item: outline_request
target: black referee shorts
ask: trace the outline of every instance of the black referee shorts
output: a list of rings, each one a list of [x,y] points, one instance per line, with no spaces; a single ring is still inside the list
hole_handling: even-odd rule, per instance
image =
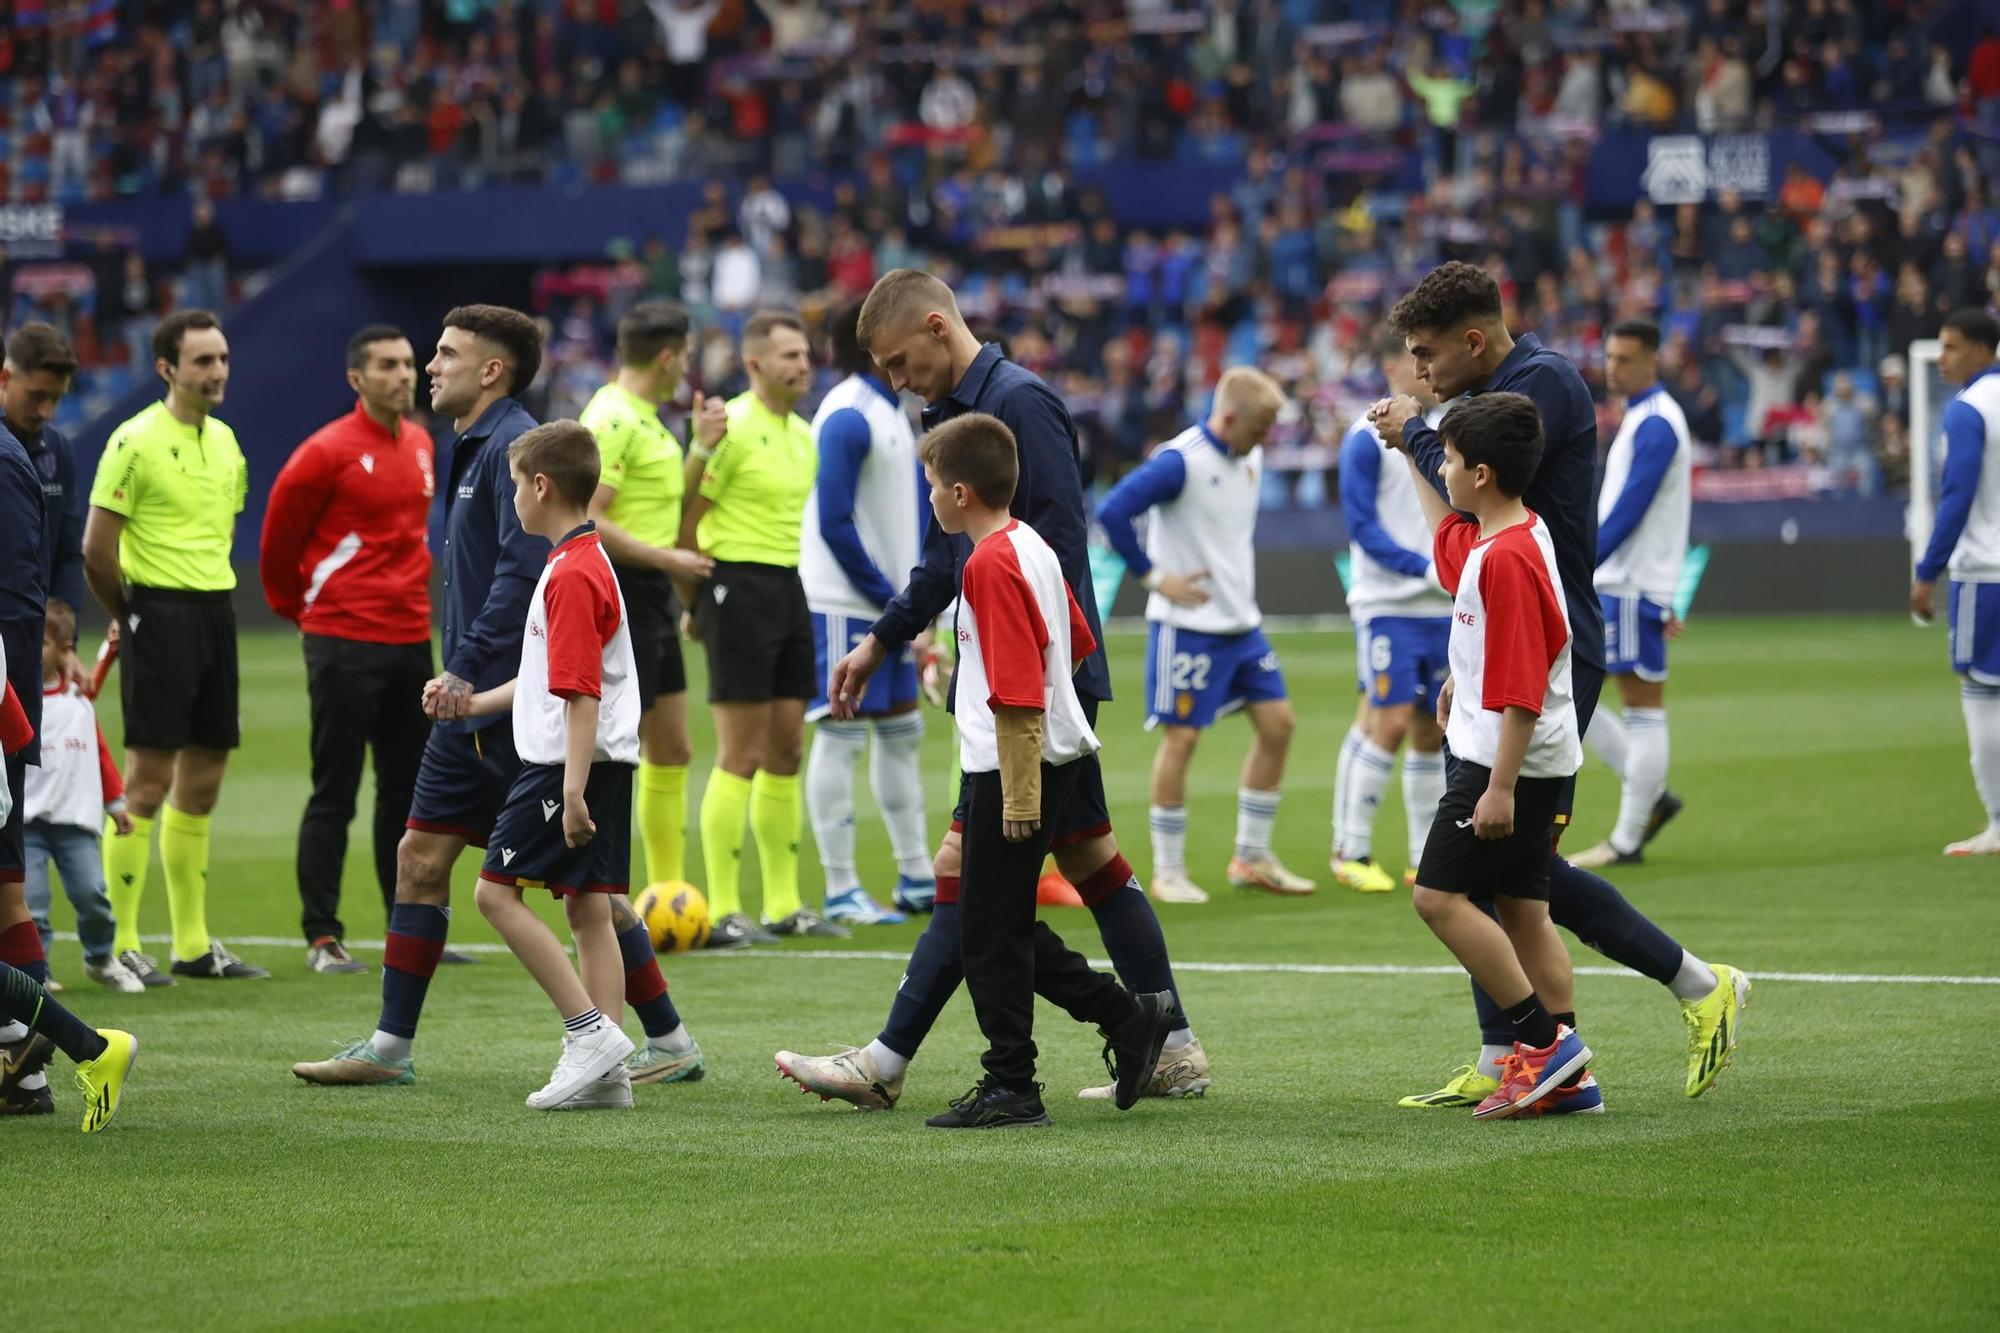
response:
[[[1463,894],[1476,899],[1507,897],[1548,901],[1551,854],[1558,812],[1573,778],[1518,778],[1516,783],[1514,831],[1504,839],[1485,840],[1474,836],[1473,811],[1490,783],[1491,769],[1462,759],[1450,767],[1446,791],[1436,813],[1417,873],[1417,884],[1433,890]]]
[[[815,694],[816,657],[810,616],[802,584],[795,568],[751,563],[718,563],[709,579],[701,586],[694,611],[709,667],[709,698],[712,703],[753,703],[782,699],[811,700]]]
[[[661,571],[619,564],[614,567],[625,603],[636,668],[636,680],[642,713],[650,708],[659,696],[686,692],[687,684],[679,632],[680,607],[668,577]]]
[[[189,745],[229,751],[240,744],[239,677],[236,623],[230,592],[131,587],[120,642],[120,695],[123,708],[123,742],[130,747],[175,751]]]

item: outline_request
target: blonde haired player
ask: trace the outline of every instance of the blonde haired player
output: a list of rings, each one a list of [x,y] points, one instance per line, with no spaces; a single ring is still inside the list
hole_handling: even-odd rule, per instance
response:
[[[1235,852],[1226,872],[1232,885],[1286,895],[1310,894],[1316,884],[1285,869],[1269,847],[1283,772],[1295,721],[1276,654],[1263,633],[1255,592],[1255,531],[1264,440],[1285,401],[1277,383],[1260,371],[1239,366],[1221,376],[1208,418],[1161,445],[1146,462],[1113,488],[1096,512],[1113,546],[1148,587],[1147,727],[1163,732],[1151,775],[1152,892],[1163,903],[1204,903],[1209,896],[1190,879],[1185,860],[1187,770],[1202,731],[1224,714],[1246,711],[1254,740],[1241,772]],[[1144,545],[1138,540],[1134,520],[1149,509],[1154,513]]]

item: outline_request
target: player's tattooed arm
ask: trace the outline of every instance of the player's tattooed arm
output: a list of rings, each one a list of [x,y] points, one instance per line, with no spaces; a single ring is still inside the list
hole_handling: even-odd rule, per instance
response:
[[[429,683],[424,694],[425,713],[435,721],[450,721],[459,720],[471,715],[474,695],[471,683],[447,671]]]

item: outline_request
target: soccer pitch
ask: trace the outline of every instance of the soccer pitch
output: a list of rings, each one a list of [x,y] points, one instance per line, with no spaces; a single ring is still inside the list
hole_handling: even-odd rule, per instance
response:
[[[1582,1119],[1474,1124],[1468,1114],[1396,1110],[1396,1096],[1435,1086],[1476,1048],[1464,983],[1399,893],[1372,899],[1326,888],[1302,902],[1230,894],[1223,877],[1246,727],[1227,722],[1205,741],[1190,784],[1190,868],[1216,902],[1161,910],[1190,1012],[1216,1071],[1208,1098],[1118,1111],[1073,1095],[1102,1076],[1095,1038],[1044,1005],[1038,1020],[1053,1128],[1037,1133],[950,1136],[920,1123],[977,1078],[977,1033],[961,996],[911,1069],[900,1110],[871,1116],[804,1097],[772,1070],[772,1051],[864,1042],[879,1028],[916,925],[865,930],[838,949],[786,946],[665,961],[678,1005],[710,1058],[705,1082],[640,1090],[635,1113],[546,1116],[522,1105],[554,1060],[558,1030],[544,998],[504,953],[438,973],[419,1037],[414,1088],[308,1088],[288,1068],[372,1028],[380,979],[306,973],[292,870],[297,820],[308,789],[303,664],[290,635],[244,640],[244,741],[216,816],[210,924],[274,978],[117,997],[82,981],[77,945],[58,942],[51,964],[86,1018],[137,1032],[143,1054],[117,1122],[101,1137],[76,1133],[79,1100],[57,1062],[58,1116],[2,1123],[7,1327],[1173,1327],[1472,1326],[1510,1308],[1617,1326],[1987,1326],[2000,1286],[1990,1259],[2000,1220],[1991,1172],[1999,1155],[2000,865],[1938,855],[1979,819],[1943,636],[1889,618],[1696,621],[1673,651],[1673,783],[1688,809],[1618,885],[1689,947],[1758,977],[1735,1067],[1699,1102],[1683,1098],[1683,1028],[1665,990],[1630,975],[1584,974],[1577,997],[1610,1113]],[[1279,856],[1323,881],[1333,766],[1353,704],[1351,635],[1293,633],[1276,638],[1301,718],[1277,832]],[[1151,738],[1139,729],[1141,639],[1111,638],[1119,698],[1100,718],[1112,813],[1143,876]],[[346,917],[354,939],[381,939],[364,795],[347,867]],[[1616,812],[1613,779],[1589,765],[1573,846],[1601,838]],[[864,791],[861,866],[881,897],[894,872]],[[471,903],[472,857],[461,862],[454,941],[493,941]],[[949,729],[932,713],[933,832],[943,828]],[[1380,820],[1380,859],[1400,871],[1404,824],[1394,782]],[[1086,912],[1051,918],[1074,944],[1101,955]],[[156,863],[142,929],[165,933],[166,899]],[[696,785],[714,749],[696,716]]]

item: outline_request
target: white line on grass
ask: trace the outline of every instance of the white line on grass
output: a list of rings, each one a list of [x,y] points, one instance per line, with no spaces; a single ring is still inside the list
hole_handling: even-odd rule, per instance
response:
[[[1193,973],[1276,974],[1339,976],[1463,976],[1462,969],[1450,965],[1334,964],[1272,962],[1172,962],[1175,970]],[[1885,985],[2000,986],[2000,976],[1927,974],[1858,974],[1745,969],[1756,982],[1781,981],[1828,985]],[[763,950],[753,949],[705,951],[673,956],[677,959],[706,959],[907,962],[908,953],[882,950]],[[236,936],[232,942],[249,947],[302,947],[294,937]],[[1623,967],[1580,966],[1573,970],[1580,976],[1645,979]],[[489,942],[452,943],[451,948],[470,954],[506,954],[506,945]],[[378,940],[346,941],[348,948],[381,951],[385,942]],[[169,935],[142,936],[147,943],[169,943]],[[1110,968],[1108,960],[1090,959],[1093,967]],[[56,938],[74,942],[78,936],[62,931]]]

